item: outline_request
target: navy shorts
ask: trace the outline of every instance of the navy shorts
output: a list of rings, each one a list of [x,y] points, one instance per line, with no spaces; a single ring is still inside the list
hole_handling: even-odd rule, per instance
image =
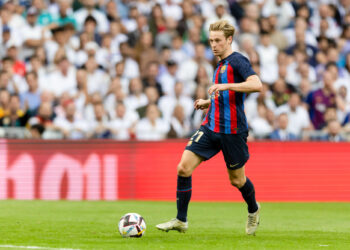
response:
[[[243,167],[249,158],[249,154],[248,150],[247,141],[248,132],[244,133],[236,134],[231,134],[217,133],[212,131],[205,126],[201,126],[191,138],[186,147],[186,150],[189,150],[203,158],[205,161],[215,156],[221,149],[228,169],[233,170]]]

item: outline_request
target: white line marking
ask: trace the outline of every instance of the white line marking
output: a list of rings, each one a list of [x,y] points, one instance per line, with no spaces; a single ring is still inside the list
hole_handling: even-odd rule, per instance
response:
[[[321,247],[328,247],[330,245],[318,245]]]
[[[63,248],[52,248],[48,247],[32,246],[24,246],[8,245],[0,245],[0,248],[16,248],[31,249],[35,249],[52,250],[79,250],[79,249]]]

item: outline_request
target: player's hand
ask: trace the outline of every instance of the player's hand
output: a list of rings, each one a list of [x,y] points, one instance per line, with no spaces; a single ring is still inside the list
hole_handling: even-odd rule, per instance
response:
[[[201,99],[197,99],[194,104],[194,107],[196,110],[201,109],[201,110],[205,109],[209,107],[210,101]]]
[[[212,93],[215,97],[217,95],[219,91],[224,91],[228,89],[228,88],[227,84],[215,84],[211,86],[208,90],[209,95],[212,96]]]

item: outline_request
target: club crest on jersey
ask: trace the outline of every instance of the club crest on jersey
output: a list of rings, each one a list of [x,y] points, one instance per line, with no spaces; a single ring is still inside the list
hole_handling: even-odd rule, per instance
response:
[[[220,73],[224,73],[226,70],[227,66],[225,65],[224,64],[221,68]]]

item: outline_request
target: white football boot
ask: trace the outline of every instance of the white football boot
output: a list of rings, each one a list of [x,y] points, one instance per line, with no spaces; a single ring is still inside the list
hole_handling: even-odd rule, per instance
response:
[[[184,233],[188,228],[188,222],[183,222],[175,218],[176,219],[173,219],[168,222],[163,223],[156,225],[156,229],[157,228],[160,230],[167,232],[170,230],[176,230],[179,232]]]
[[[258,210],[256,212],[252,213],[248,213],[248,217],[246,225],[246,234],[251,235],[255,235],[255,233],[259,225],[260,219],[259,212],[260,214],[261,207],[259,203],[257,203],[258,207]]]

